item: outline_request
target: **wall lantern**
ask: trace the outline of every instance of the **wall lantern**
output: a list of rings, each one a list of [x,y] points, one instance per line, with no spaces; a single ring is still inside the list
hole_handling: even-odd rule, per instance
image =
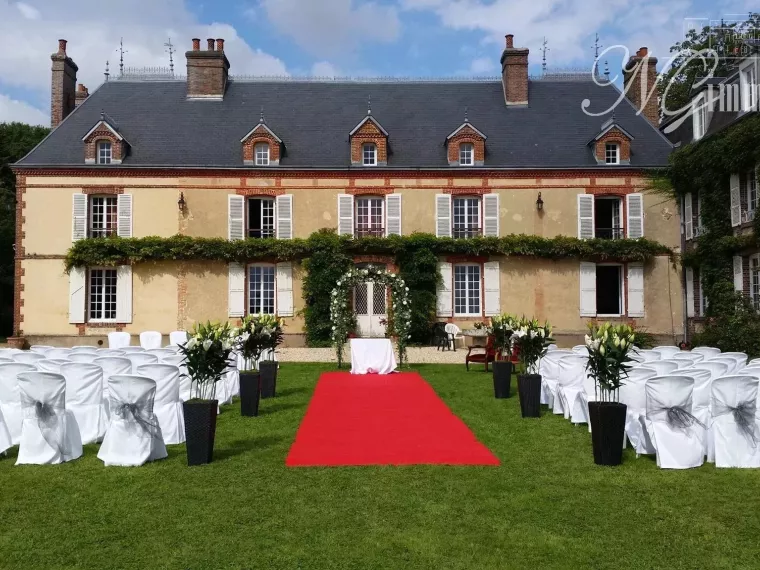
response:
[[[541,192],[538,192],[538,197],[536,201],[536,205],[537,209],[539,212],[543,210],[544,201],[543,203]]]
[[[186,203],[183,192],[181,192],[178,202],[179,212],[184,212],[186,207]]]

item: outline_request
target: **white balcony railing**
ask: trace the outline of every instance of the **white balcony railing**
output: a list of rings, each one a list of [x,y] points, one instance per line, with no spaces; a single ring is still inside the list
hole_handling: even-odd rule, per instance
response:
[[[755,216],[755,211],[754,209],[752,210],[743,210],[741,213],[741,222],[744,223],[752,222],[754,220]]]
[[[703,226],[696,226],[693,232],[694,238],[696,238],[706,234],[706,228]]]

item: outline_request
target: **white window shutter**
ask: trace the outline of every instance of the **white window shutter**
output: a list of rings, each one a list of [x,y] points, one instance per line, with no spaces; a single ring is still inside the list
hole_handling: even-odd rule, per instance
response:
[[[88,196],[85,194],[78,193],[73,194],[72,211],[72,241],[77,241],[87,237]]]
[[[744,279],[743,278],[743,258],[740,256],[733,256],[733,263],[734,285],[736,292],[743,292]]]
[[[497,261],[484,263],[484,285],[485,293],[484,312],[485,316],[491,316],[500,314],[500,263]]]
[[[338,235],[354,235],[354,197],[349,194],[338,194]]]
[[[639,193],[634,193],[626,195],[627,215],[627,237],[631,239],[637,239],[644,236],[644,227],[643,194]]]
[[[578,206],[578,239],[591,239],[595,237],[594,228],[594,196],[591,194],[578,194],[577,198]]]
[[[442,280],[437,289],[437,316],[442,317],[449,317],[453,316],[453,298],[452,294],[453,274],[453,267],[451,263],[445,262],[439,262],[438,267]]]
[[[283,262],[276,265],[277,314],[280,316],[294,316],[293,295],[293,271],[291,262]]]
[[[386,219],[386,235],[402,235],[401,216],[401,194],[390,194],[385,197]]]
[[[118,323],[131,323],[133,318],[133,271],[132,266],[127,265],[125,266],[119,266],[117,270],[116,319]]]
[[[597,315],[596,300],[596,263],[582,262],[580,264],[580,316],[593,317]]]
[[[731,220],[732,228],[741,225],[741,205],[740,182],[739,174],[732,174],[730,178],[730,204]]]
[[[699,312],[699,316],[704,317],[706,312],[706,308],[708,304],[704,294],[701,274],[700,272],[700,277],[699,281],[698,286],[700,297]]]
[[[69,315],[69,323],[80,324],[85,322],[86,292],[86,280],[87,272],[86,268],[80,267],[76,267],[71,269],[69,276],[70,286]]]
[[[483,206],[484,218],[483,235],[486,237],[499,237],[499,215],[500,213],[499,194],[485,194],[483,197]]]
[[[436,210],[436,237],[451,237],[452,235],[451,195],[439,194],[435,196]]]
[[[241,263],[229,263],[228,296],[228,303],[229,309],[228,316],[233,317],[242,317],[245,313],[245,268]]]
[[[245,235],[244,227],[245,213],[245,197],[237,195],[228,195],[228,239],[231,241],[244,239]]]
[[[281,195],[276,198],[277,224],[276,231],[277,239],[293,239],[293,224],[292,219],[293,195]]]
[[[684,216],[685,238],[687,240],[691,240],[693,237],[693,201],[691,192],[684,195]]]
[[[697,226],[698,228],[702,228],[702,218],[703,214],[702,201],[702,192],[698,192],[697,195],[697,203],[698,215]]]
[[[117,229],[117,233],[118,237],[129,238],[133,237],[133,198],[131,194],[120,194],[117,199],[117,214],[118,218]]]
[[[688,266],[685,270],[686,291],[687,317],[695,317],[694,296],[694,280],[693,269]]]
[[[643,263],[629,263],[627,272],[628,280],[628,317],[645,317],[644,296],[644,267]]]

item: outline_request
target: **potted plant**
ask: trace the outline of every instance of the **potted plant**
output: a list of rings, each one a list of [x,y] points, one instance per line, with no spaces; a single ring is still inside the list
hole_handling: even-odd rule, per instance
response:
[[[277,361],[261,361],[261,356],[268,350],[273,350],[282,342],[283,336],[282,330],[283,324],[282,320],[273,315],[265,314],[257,314],[244,317],[241,326],[238,330],[238,347],[242,354],[245,362],[246,370],[241,372],[241,414],[247,416],[258,416],[259,398],[268,398],[274,396],[276,391]]]
[[[591,427],[594,462],[599,465],[619,465],[622,460],[622,451],[625,434],[626,405],[618,402],[619,389],[627,375],[628,363],[632,360],[628,354],[634,345],[635,337],[633,329],[627,325],[612,326],[609,322],[601,325],[589,324],[589,334],[584,338],[588,353],[587,372],[595,381],[595,401],[588,402]]]
[[[284,324],[281,318],[278,318],[273,315],[261,315],[260,323],[262,327],[261,332],[264,351],[270,351],[271,359],[266,360],[259,362],[259,368],[261,375],[261,398],[268,398],[276,396],[276,389],[278,370],[278,363],[274,359],[274,352],[283,340],[283,328]]]
[[[549,345],[554,341],[551,337],[552,331],[551,326],[547,323],[540,325],[537,320],[523,318],[515,324],[513,333],[514,345],[519,352],[519,356],[523,369],[523,374],[518,375],[518,388],[522,417],[540,417],[540,400],[542,379],[539,370],[540,359],[545,355]]]
[[[496,359],[493,363],[493,378],[494,394],[497,399],[506,398],[510,397],[511,385],[511,378],[513,370],[511,359],[511,344],[512,334],[515,327],[514,322],[515,320],[513,316],[506,314],[493,316],[491,319],[491,328],[494,339],[494,348],[496,351]],[[502,358],[506,355],[506,360]]]
[[[197,465],[212,462],[213,453],[218,405],[216,397],[216,384],[222,377],[228,367],[228,362],[233,346],[233,330],[228,323],[209,323],[198,323],[190,333],[188,342],[178,348],[185,358],[185,362],[191,381],[191,399],[183,403],[188,465]]]

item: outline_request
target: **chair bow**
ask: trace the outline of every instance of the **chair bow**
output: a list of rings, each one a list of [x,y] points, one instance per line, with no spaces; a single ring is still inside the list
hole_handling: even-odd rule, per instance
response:
[[[130,421],[130,416],[135,422],[146,434],[152,438],[157,437],[160,433],[160,427],[153,413],[153,398],[149,397],[135,402],[125,402],[112,397],[112,401],[111,410],[114,415],[126,421]]]
[[[48,445],[64,458],[65,426],[65,421],[61,416],[64,412],[64,408],[55,404],[55,402],[38,400],[21,391],[21,401],[24,406],[33,408],[38,427],[43,438]]]
[[[703,430],[707,427],[688,410],[692,405],[692,398],[688,397],[685,401],[677,405],[668,405],[649,395],[650,400],[652,405],[648,407],[652,414],[664,414],[668,425],[672,428],[684,431],[696,425],[700,426]]]
[[[713,418],[730,413],[732,414],[737,425],[743,433],[752,443],[755,448],[760,440],[757,432],[756,413],[757,405],[755,400],[750,400],[738,403],[735,407],[727,404],[716,397],[713,409]]]

